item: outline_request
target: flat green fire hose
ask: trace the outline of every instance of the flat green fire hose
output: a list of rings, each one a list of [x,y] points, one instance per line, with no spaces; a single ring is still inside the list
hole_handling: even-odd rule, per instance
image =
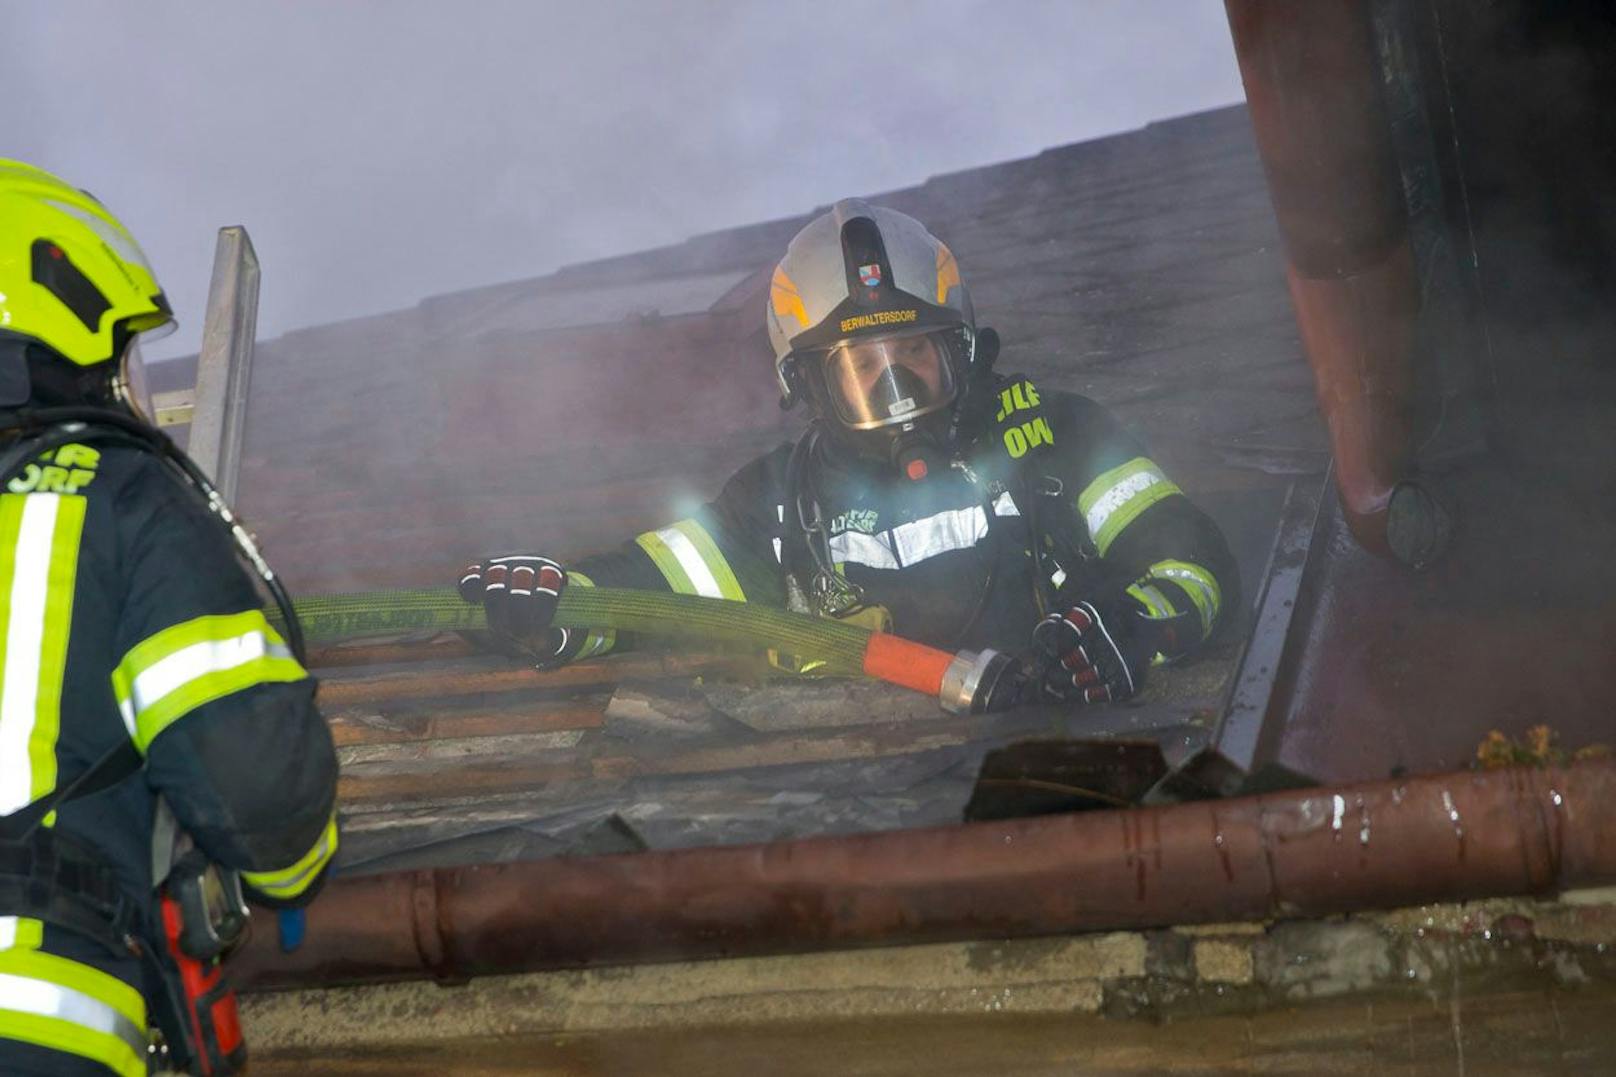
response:
[[[826,672],[860,674],[870,630],[835,621],[741,602],[672,593],[578,586],[563,590],[553,623],[569,629],[607,629],[739,647],[758,653],[768,649],[825,663]],[[436,631],[487,630],[483,607],[466,603],[453,588],[432,588],[317,595],[296,600],[293,604],[309,643],[328,643],[362,637]],[[278,612],[271,608],[267,615],[281,628]]]

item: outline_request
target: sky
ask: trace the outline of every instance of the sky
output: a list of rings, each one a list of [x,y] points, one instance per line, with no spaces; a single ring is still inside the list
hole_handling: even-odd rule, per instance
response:
[[[0,132],[0,154],[47,167],[98,195],[139,237],[181,319],[180,331],[151,350],[153,358],[197,351],[217,227],[245,224],[263,265],[259,336],[413,305],[426,296],[545,274],[567,264],[676,242],[695,234],[804,212],[840,197],[910,186],[933,175],[1018,157],[1243,99],[1222,5],[1211,0],[955,0],[782,3],[775,0],[524,0],[381,0],[182,3],[175,0],[4,0],[8,28],[0,49],[0,99],[13,103]]]

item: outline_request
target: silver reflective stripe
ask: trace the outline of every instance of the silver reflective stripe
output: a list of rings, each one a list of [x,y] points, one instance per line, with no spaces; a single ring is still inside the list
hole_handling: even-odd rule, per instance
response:
[[[120,710],[131,736],[135,736],[135,717],[176,690],[208,674],[224,672],[263,657],[292,658],[289,647],[272,641],[261,631],[253,630],[233,638],[214,641],[203,641],[184,647],[151,665],[136,676],[131,685],[131,699],[119,701]]]
[[[719,599],[725,597],[717,580],[696,546],[684,532],[674,527],[658,529],[654,534],[665,544],[684,570],[697,595]]]
[[[46,981],[9,973],[0,973],[0,1010],[7,1010],[66,1021],[96,1032],[115,1036],[131,1048],[139,1058],[146,1058],[148,1046],[146,1032],[112,1006],[77,990]]]
[[[1169,618],[1175,615],[1174,607],[1157,587],[1147,584],[1138,584],[1128,588],[1129,592],[1145,604],[1149,612],[1149,616],[1157,618]]]
[[[889,546],[879,537],[858,532],[846,532],[830,537],[828,543],[833,561],[885,569],[895,569],[899,567],[899,563]]]
[[[987,515],[980,506],[943,513],[893,528],[891,532],[897,554],[905,565],[914,564],[940,554],[972,547],[987,534]]]
[[[330,858],[337,833],[335,826],[329,823],[316,845],[304,858],[309,861],[297,872],[287,877],[282,877],[280,872],[244,873],[244,877],[258,889],[272,897],[294,896],[301,891],[310,878],[321,870]],[[265,877],[273,877],[272,882]]]
[[[0,625],[6,629],[4,666],[0,673],[0,814],[11,814],[35,800],[29,745],[36,724],[51,553],[60,497],[56,495],[28,496],[23,503],[14,552],[14,564],[8,596],[9,616],[0,616]]]
[[[850,531],[830,537],[829,544],[834,561],[885,569],[892,569],[915,564],[946,552],[973,547],[986,536],[988,529],[987,515],[981,505],[948,511],[898,526],[878,536]],[[993,507],[995,516],[1020,515],[1009,493],[1003,493],[995,500]]]
[[[1221,596],[1215,580],[1206,570],[1198,566],[1182,562],[1167,561],[1154,564],[1150,570],[1153,575],[1171,580],[1183,588],[1197,609],[1202,625],[1203,635],[1210,633],[1221,603]]]
[[[1138,495],[1156,484],[1168,481],[1163,473],[1152,464],[1124,478],[1104,493],[1087,511],[1086,520],[1090,534],[1098,539],[1111,516]]]
[[[15,945],[18,930],[19,918],[15,916],[0,916],[0,950],[10,949]]]

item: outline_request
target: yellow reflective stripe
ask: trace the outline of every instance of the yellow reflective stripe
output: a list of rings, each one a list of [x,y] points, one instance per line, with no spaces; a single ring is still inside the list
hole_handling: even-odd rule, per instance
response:
[[[0,1006],[0,1040],[13,1040],[89,1060],[102,1066],[117,1077],[148,1077],[146,1045],[137,1051],[119,1035],[88,1028],[73,1020],[17,1011]],[[6,1052],[0,1042],[0,1055]]]
[[[147,1071],[145,998],[134,987],[100,970],[51,954],[36,951],[0,950],[0,1035],[97,1061],[122,1077],[142,1077]]]
[[[1144,605],[1152,618],[1170,618],[1176,616],[1176,611],[1169,599],[1156,587],[1146,583],[1135,583],[1125,590]]]
[[[1169,580],[1179,585],[1189,597],[1200,615],[1203,638],[1210,633],[1218,615],[1221,603],[1221,588],[1213,574],[1201,566],[1179,560],[1164,560],[1150,566],[1149,575]]]
[[[780,266],[776,266],[771,279],[771,302],[774,313],[781,318],[788,316],[794,317],[803,329],[810,328],[811,322],[800,293],[795,284]]]
[[[31,762],[33,769],[33,800],[42,797],[53,790],[57,783],[56,743],[59,735],[62,696],[80,545],[87,503],[83,496],[64,496],[58,508],[56,528],[52,541],[41,653],[37,702],[38,718],[30,744]]]
[[[585,640],[576,657],[580,659],[595,657],[603,655],[614,649],[616,644],[616,630],[600,630],[592,630],[586,635]]]
[[[57,777],[56,747],[60,722],[60,707],[78,558],[86,504],[82,496],[52,494],[0,495],[0,815],[13,812],[55,789]]]
[[[701,523],[691,517],[673,524],[674,529],[686,536],[695,547],[702,560],[714,578],[719,590],[718,597],[735,601],[745,601],[746,597],[731,567],[710,534]]]
[[[731,568],[706,529],[695,519],[685,519],[665,528],[639,535],[635,541],[652,559],[674,592],[743,601],[745,597]]]
[[[1146,457],[1137,457],[1096,477],[1079,495],[1078,506],[1100,555],[1105,556],[1112,543],[1143,511],[1160,500],[1182,493],[1181,489],[1169,480],[1157,465]]]
[[[281,869],[262,872],[242,872],[242,879],[262,894],[278,900],[294,899],[308,889],[321,870],[331,859],[338,847],[339,835],[334,811],[320,836],[309,851],[291,866]]]
[[[635,541],[651,558],[668,583],[672,592],[680,594],[697,594],[696,590],[678,559],[659,534],[655,532],[647,532],[638,536]]]
[[[14,916],[0,916],[0,950],[15,949],[27,950],[38,949],[43,940],[43,923],[36,919]]]
[[[945,304],[950,290],[961,285],[961,279],[957,263],[951,251],[944,245],[939,242],[935,260],[937,275],[936,303],[940,306]]]
[[[138,644],[128,652],[113,675],[116,683],[121,676],[129,682],[160,662],[185,649],[200,643],[211,643],[235,638],[250,632],[261,633],[270,643],[284,647],[284,640],[268,622],[261,610],[249,610],[234,614],[201,616],[166,628]]]
[[[119,708],[139,750],[146,752],[154,738],[175,721],[203,705],[258,684],[299,681],[308,675],[259,610],[235,614],[203,616],[165,629],[134,647],[114,671],[111,679]]]
[[[617,635],[615,630],[592,629],[588,633],[576,658],[581,659],[599,656],[609,652],[615,647]],[[587,587],[596,587],[595,582],[586,574],[568,569],[569,584]]]

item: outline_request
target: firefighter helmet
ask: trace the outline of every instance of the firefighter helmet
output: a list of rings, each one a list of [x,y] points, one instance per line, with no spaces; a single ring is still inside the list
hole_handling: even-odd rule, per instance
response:
[[[45,171],[18,161],[0,159],[0,341],[12,345],[43,345],[52,363],[66,362],[68,369],[96,368],[116,360],[121,366],[108,383],[116,396],[134,405],[143,381],[136,338],[156,336],[173,327],[173,314],[151,267],[128,229],[92,196]],[[20,373],[23,348],[11,347],[17,369]],[[8,369],[6,381],[17,381]]]
[[[848,433],[912,427],[919,419],[953,405],[969,376],[975,341],[974,311],[952,252],[919,222],[903,213],[847,198],[808,224],[795,236],[773,274],[766,318],[785,407],[805,393],[819,414]]]

